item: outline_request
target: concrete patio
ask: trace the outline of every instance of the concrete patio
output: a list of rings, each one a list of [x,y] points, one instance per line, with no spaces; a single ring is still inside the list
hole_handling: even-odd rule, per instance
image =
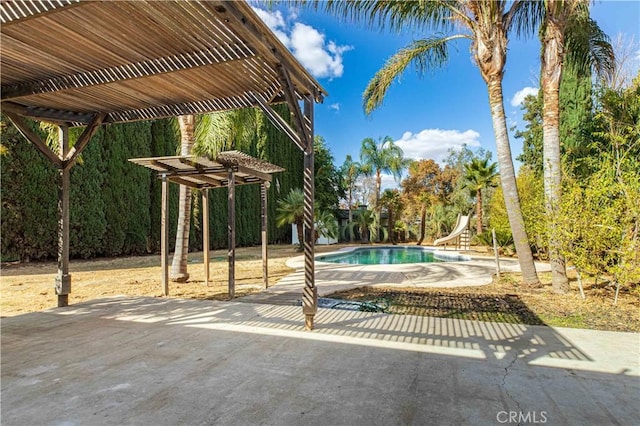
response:
[[[640,414],[639,356],[640,336],[635,333],[620,333],[319,309],[314,332],[304,332],[301,307],[264,304],[149,298],[116,297],[2,320],[2,368],[1,421],[3,425],[165,425],[246,424],[319,425],[467,424],[544,423],[556,425],[637,424]]]

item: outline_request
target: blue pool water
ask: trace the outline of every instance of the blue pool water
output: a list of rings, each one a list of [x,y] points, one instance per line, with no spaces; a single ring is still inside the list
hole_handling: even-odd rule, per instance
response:
[[[373,248],[359,248],[346,253],[340,253],[317,256],[318,261],[343,264],[359,264],[363,265],[384,264],[428,263],[465,260],[457,256],[447,258],[434,256],[435,252],[416,247],[377,247]]]

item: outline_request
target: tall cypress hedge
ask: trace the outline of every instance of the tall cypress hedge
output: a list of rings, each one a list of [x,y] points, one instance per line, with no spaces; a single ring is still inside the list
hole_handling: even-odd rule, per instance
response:
[[[3,115],[1,125],[1,139],[4,153],[1,158],[1,212],[2,260],[23,260],[53,258],[57,252],[57,191],[58,171],[37,150],[31,143],[27,142],[14,126],[8,125]],[[42,136],[44,135],[34,123],[30,123],[31,129]]]
[[[70,255],[75,258],[140,254],[156,252],[160,249],[161,183],[154,172],[128,162],[128,158],[176,155],[179,144],[179,135],[173,119],[105,125],[95,134],[71,172],[70,215]],[[57,193],[58,171],[28,142],[24,139],[10,122],[3,117],[0,124],[2,130],[1,183],[1,240],[2,260],[55,259],[57,255]],[[277,227],[275,223],[277,200],[294,187],[302,188],[303,154],[288,138],[261,115],[257,140],[244,152],[285,168],[286,172],[274,174],[272,184],[268,192],[269,239],[271,243],[291,242],[290,227]],[[239,246],[254,245],[260,243],[260,185],[243,185],[236,188],[236,241]],[[211,248],[227,248],[227,188],[218,188],[209,191]],[[191,223],[190,250],[202,250],[202,209],[199,191],[193,191],[197,199]],[[171,251],[174,245],[178,211],[178,185],[170,184],[169,232]],[[274,108],[289,121],[289,111],[285,104]],[[82,129],[72,129],[71,139],[77,138]],[[35,123],[31,123],[32,128],[44,136]]]
[[[105,213],[105,199],[100,195],[103,189],[104,182],[102,141],[104,136],[104,132],[101,128],[94,136],[81,155],[75,165],[71,169],[70,184],[70,253],[71,257],[88,258],[103,253],[104,241],[107,228],[107,221]],[[73,129],[76,139],[81,129]]]

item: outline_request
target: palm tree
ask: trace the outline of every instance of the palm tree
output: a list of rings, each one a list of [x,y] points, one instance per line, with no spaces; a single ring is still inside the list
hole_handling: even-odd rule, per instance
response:
[[[535,13],[540,7],[538,2],[493,0],[466,1],[462,0],[440,1],[344,1],[313,2],[317,7],[323,6],[326,11],[357,21],[366,20],[371,27],[382,28],[389,26],[393,31],[430,29],[439,35],[415,41],[392,56],[370,81],[364,93],[364,107],[367,114],[380,106],[391,84],[413,63],[420,74],[446,64],[449,56],[449,47],[452,41],[466,39],[470,41],[473,58],[487,86],[498,155],[502,183],[510,225],[513,233],[524,283],[530,285],[539,284],[524,224],[516,183],[503,103],[502,82],[507,54],[508,33],[515,28],[519,32],[531,32],[535,23]]]
[[[359,176],[363,173],[361,164],[357,161],[353,161],[351,155],[347,155],[345,160],[340,170],[343,177],[343,181],[347,194],[348,223],[352,223],[353,219],[352,205],[353,203],[353,195]],[[349,241],[353,243],[353,233],[350,233]]]
[[[561,200],[561,185],[560,108],[559,93],[565,59],[584,71],[592,66],[601,75],[612,73],[614,65],[614,53],[607,36],[589,16],[589,2],[584,0],[545,0],[544,5],[544,19],[542,24],[541,85],[543,93],[543,161],[546,212],[550,222],[549,256],[552,270],[552,285],[555,293],[566,293],[569,289],[564,260],[560,253],[559,230],[555,223]]]
[[[302,190],[298,188],[294,188],[282,199],[278,200],[278,207],[276,219],[277,226],[283,226],[289,224],[295,224],[297,232],[299,244],[298,249],[300,252],[302,249],[303,233],[304,206],[304,195]]]
[[[179,196],[179,211],[176,236],[175,250],[170,273],[170,280],[178,282],[186,282],[189,278],[189,274],[187,271],[187,260],[189,240],[191,209],[191,189],[184,185],[180,185]],[[180,154],[183,156],[190,155],[194,141],[195,123],[195,116],[192,115],[178,116],[178,123],[180,128],[181,140],[181,149]]]
[[[466,187],[470,190],[472,197],[476,197],[476,214],[477,216],[476,231],[479,236],[483,230],[483,215],[482,202],[483,204],[482,191],[486,188],[497,186],[496,179],[498,175],[496,162],[489,164],[489,159],[485,159],[473,158],[471,163],[465,164],[465,174],[464,178]]]
[[[215,113],[198,116],[189,115],[177,117],[181,136],[181,156],[193,154],[214,158],[222,151],[226,149],[239,149],[246,148],[253,139],[257,131],[257,120],[260,114],[258,110],[251,108],[246,109]],[[190,276],[187,270],[187,261],[189,241],[192,192],[190,188],[180,184],[179,203],[179,210],[175,249],[170,275],[170,280],[178,282],[186,282]]]
[[[388,215],[388,237],[390,241],[393,245],[397,244],[394,238],[393,228],[395,224],[394,217],[394,213],[400,210],[401,206],[401,202],[400,193],[397,189],[386,189],[383,193],[380,199],[380,202],[382,206],[386,207]]]
[[[316,233],[316,243],[318,238],[322,236],[331,239],[336,239],[338,235],[338,225],[334,215],[330,211],[326,210],[315,210],[315,224],[314,228]]]
[[[375,198],[374,209],[376,213],[376,217],[379,221],[380,215],[380,201],[382,172],[389,173],[393,175],[396,181],[400,179],[403,171],[409,166],[412,160],[404,158],[402,149],[394,143],[391,137],[385,136],[378,144],[371,138],[365,138],[362,142],[360,154],[363,174],[368,176],[375,174]]]
[[[284,199],[278,200],[278,206],[276,220],[277,226],[284,226],[290,224],[296,225],[299,244],[298,250],[302,251],[302,246],[304,227],[304,194],[302,190],[298,188],[293,188]],[[332,238],[337,238],[338,230],[337,223],[334,216],[329,211],[316,209],[314,213],[315,221],[316,240],[321,236]]]
[[[354,222],[347,225],[352,235],[353,233],[353,228],[357,226],[359,231],[360,237],[362,243],[370,242],[370,237],[376,238],[377,234],[377,228],[375,225],[376,220],[374,213],[370,210],[359,210],[356,215]]]

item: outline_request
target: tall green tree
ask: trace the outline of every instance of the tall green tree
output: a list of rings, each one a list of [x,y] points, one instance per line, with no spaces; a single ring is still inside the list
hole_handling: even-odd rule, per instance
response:
[[[564,260],[560,252],[559,240],[557,235],[559,231],[555,221],[561,201],[561,189],[560,110],[559,90],[565,59],[569,59],[575,66],[591,67],[603,74],[614,67],[613,50],[606,35],[589,16],[589,2],[584,0],[545,0],[544,5],[544,16],[542,24],[541,85],[543,93],[543,163],[546,207],[547,215],[550,221],[549,256],[552,272],[552,284],[555,293],[566,293],[569,289]]]
[[[427,210],[432,204],[437,203],[440,177],[442,172],[440,166],[434,161],[430,159],[416,161],[411,164],[408,169],[408,176],[401,183],[405,196],[409,200],[409,204],[413,206],[419,206],[420,216],[420,230],[417,245],[421,244],[425,238]]]
[[[323,137],[316,134],[314,141],[314,167],[315,173],[314,177],[315,195],[315,201],[318,205],[319,211],[336,211],[339,206],[339,200],[345,196],[340,172],[334,163],[334,158]]]
[[[487,86],[498,155],[498,159],[509,219],[513,232],[524,282],[531,285],[539,283],[521,212],[506,123],[503,101],[502,82],[507,55],[509,31],[532,32],[534,23],[532,10],[539,6],[535,2],[519,1],[460,1],[423,1],[405,2],[383,1],[342,2],[336,1],[313,3],[336,15],[358,21],[363,20],[372,27],[382,28],[389,27],[392,31],[421,30],[430,30],[437,35],[416,40],[392,56],[370,81],[364,93],[364,107],[367,114],[381,105],[391,84],[413,63],[420,74],[447,64],[451,42],[465,39],[470,41],[472,56]]]
[[[381,191],[382,173],[390,173],[397,181],[401,177],[403,170],[407,168],[408,164],[408,160],[403,157],[403,151],[399,146],[395,144],[390,136],[387,136],[377,142],[371,138],[365,138],[362,142],[360,153],[360,158],[364,174],[375,176],[375,204],[374,208],[378,209],[378,207]]]
[[[481,160],[474,158],[471,162],[465,165],[465,173],[464,177],[465,183],[471,194],[476,200],[476,231],[479,236],[483,231],[483,200],[482,195],[484,189],[492,187],[496,187],[498,174],[497,169],[497,163],[489,163],[488,159]]]
[[[342,182],[347,198],[348,219],[348,223],[353,222],[353,198],[355,189],[358,182],[358,178],[362,175],[362,167],[360,163],[352,159],[351,155],[347,155],[345,160],[340,168],[340,174],[342,177]],[[350,233],[349,238],[350,242],[353,242],[353,233]]]
[[[398,189],[385,189],[380,199],[381,205],[387,209],[388,221],[387,219],[388,232],[388,236],[389,240],[393,245],[397,244],[394,237],[395,217],[396,214],[399,214],[402,206],[402,202],[400,193]]]

